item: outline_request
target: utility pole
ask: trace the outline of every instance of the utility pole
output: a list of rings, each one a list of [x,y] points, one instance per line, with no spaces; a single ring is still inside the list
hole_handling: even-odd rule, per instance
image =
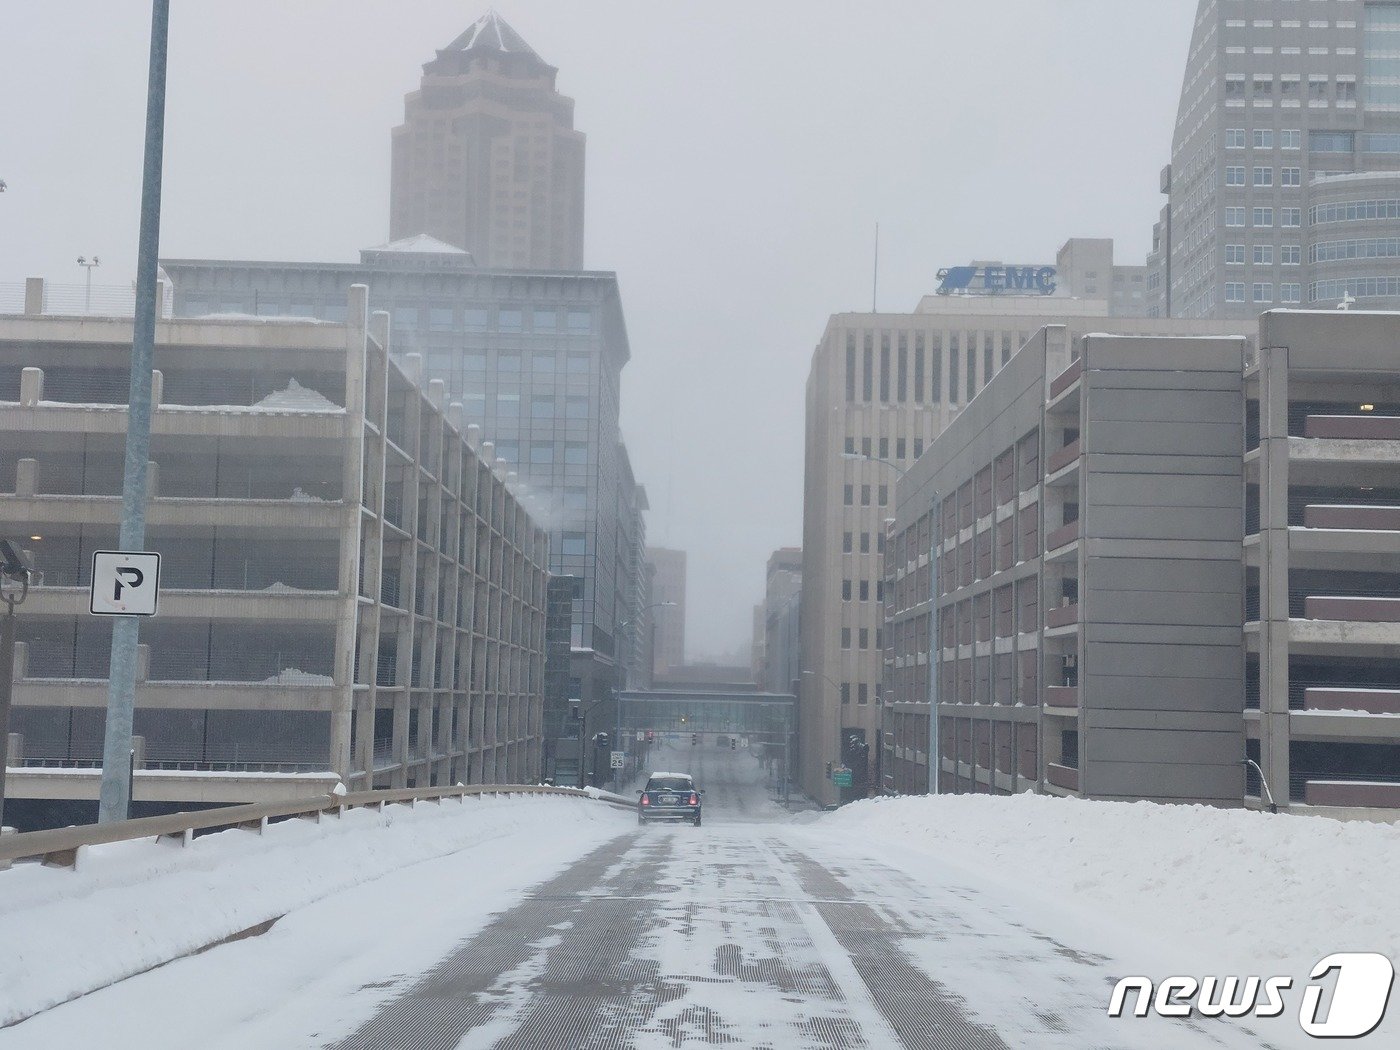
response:
[[[169,12],[169,0],[153,0],[135,314],[130,369],[129,403],[119,546],[125,551],[142,551],[145,543],[147,484],[150,443],[152,376],[155,327],[157,315],[157,279]],[[139,619],[130,615],[114,618],[109,673],[109,686],[98,822],[107,823],[128,818],[131,799],[132,732]]]

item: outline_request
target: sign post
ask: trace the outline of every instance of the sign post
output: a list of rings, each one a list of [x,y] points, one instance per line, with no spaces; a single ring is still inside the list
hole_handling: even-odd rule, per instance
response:
[[[117,616],[154,616],[157,610],[159,581],[160,555],[154,552],[98,551],[94,553],[90,598],[90,613],[94,615]]]

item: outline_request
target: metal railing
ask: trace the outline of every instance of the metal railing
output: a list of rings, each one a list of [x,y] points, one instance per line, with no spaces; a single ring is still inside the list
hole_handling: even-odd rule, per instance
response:
[[[324,816],[340,816],[350,809],[367,808],[382,810],[385,805],[433,802],[479,796],[543,795],[585,798],[632,811],[634,802],[620,796],[578,789],[535,785],[461,785],[449,787],[391,789],[351,793],[343,795],[328,794],[284,802],[247,804],[193,812],[185,812],[106,823],[10,835],[0,838],[0,869],[15,861],[38,860],[49,866],[76,867],[80,850],[86,846],[148,838],[177,840],[187,845],[196,832],[240,828],[261,832],[269,822],[297,818],[319,820]]]

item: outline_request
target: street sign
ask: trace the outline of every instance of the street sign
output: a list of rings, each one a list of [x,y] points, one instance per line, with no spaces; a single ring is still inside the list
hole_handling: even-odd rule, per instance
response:
[[[90,601],[90,613],[94,615],[154,616],[157,610],[160,558],[158,553],[146,552],[98,551],[94,553]]]
[[[635,736],[635,740],[638,742],[644,742],[646,737],[645,732],[641,730],[637,730]]]
[[[623,769],[625,761],[625,752],[621,751],[611,751],[611,768],[616,769]]]
[[[838,787],[852,787],[852,771],[846,767],[833,770],[833,784]]]

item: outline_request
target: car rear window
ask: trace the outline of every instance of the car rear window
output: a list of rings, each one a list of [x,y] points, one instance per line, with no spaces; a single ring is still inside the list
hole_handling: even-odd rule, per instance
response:
[[[680,791],[690,791],[692,786],[689,778],[673,777],[653,777],[648,781],[647,790]]]

